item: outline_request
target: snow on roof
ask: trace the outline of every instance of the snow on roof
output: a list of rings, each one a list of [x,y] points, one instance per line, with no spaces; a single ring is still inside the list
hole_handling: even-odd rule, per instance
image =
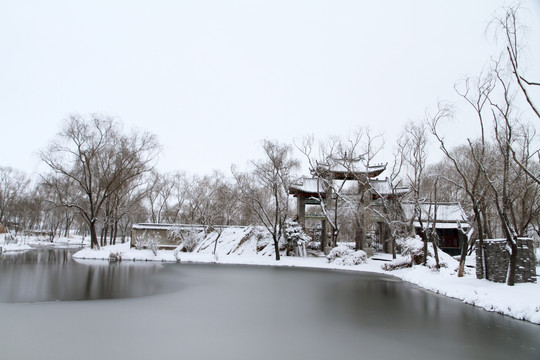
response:
[[[182,224],[160,223],[138,223],[132,225],[132,229],[139,230],[167,230],[171,229],[192,230],[196,230],[203,231],[205,227],[204,225],[194,224]],[[247,228],[247,226],[223,225],[214,225],[211,227],[218,228]]]
[[[137,223],[139,224],[134,224],[133,223],[132,228],[138,230],[167,230],[174,227],[180,227],[193,229],[194,228],[199,228],[203,229],[201,225],[186,225],[163,223]]]
[[[326,191],[326,187],[324,184],[324,182],[317,178],[310,178],[304,177],[299,179],[294,183],[290,187],[290,193],[297,193],[318,194],[319,192],[323,195]]]
[[[435,225],[436,230],[437,229],[453,229],[457,228],[457,222],[446,222],[442,223],[438,221]],[[422,224],[424,228],[431,228],[433,227],[433,223],[431,222],[423,222]],[[466,222],[460,222],[460,226],[465,230],[466,230],[471,226]],[[418,228],[421,227],[420,222],[414,221],[413,226]]]
[[[469,227],[467,216],[459,202],[443,202],[437,203],[436,216],[437,228],[441,228],[439,223],[448,223],[457,225],[458,221],[463,227]],[[424,222],[434,219],[435,211],[435,204],[431,202],[425,202],[420,204],[421,220]],[[411,202],[405,202],[401,205],[406,219],[412,219],[415,214],[415,204]]]
[[[376,176],[382,172],[386,169],[386,164],[366,165],[362,158],[357,158],[353,159],[349,158],[341,159],[332,158],[328,158],[325,163],[317,163],[317,172],[329,172],[335,174],[349,174],[354,176],[354,174],[368,174],[372,176]]]
[[[372,186],[372,190],[375,194],[383,196],[388,195],[402,195],[408,193],[410,189],[407,187],[398,187],[394,188],[391,182],[390,178],[386,177],[384,180],[374,179],[370,179],[370,185]]]
[[[334,163],[330,165],[324,165],[328,171],[332,172],[341,173],[371,173],[386,170],[386,164],[381,164],[373,166],[366,166],[363,164],[359,165],[355,164],[350,165],[341,163]]]
[[[297,179],[290,187],[290,194],[298,194],[300,193],[316,195],[320,194],[324,196],[327,188],[325,181],[315,178],[302,177],[304,178]],[[382,196],[394,194],[400,195],[405,194],[410,191],[408,187],[399,187],[394,189],[394,193],[392,190],[393,187],[389,178],[385,178],[384,180],[370,179],[370,184],[373,188],[373,192]],[[358,194],[358,181],[356,180],[332,180],[333,188],[345,195],[353,195]]]

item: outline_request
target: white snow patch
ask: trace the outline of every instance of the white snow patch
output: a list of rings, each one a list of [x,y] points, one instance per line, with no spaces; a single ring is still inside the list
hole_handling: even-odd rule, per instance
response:
[[[25,240],[24,242],[20,237],[14,237],[10,235],[9,234],[9,238],[6,238],[6,234],[0,234],[0,252],[24,251],[33,249],[32,248],[32,247],[26,244]]]

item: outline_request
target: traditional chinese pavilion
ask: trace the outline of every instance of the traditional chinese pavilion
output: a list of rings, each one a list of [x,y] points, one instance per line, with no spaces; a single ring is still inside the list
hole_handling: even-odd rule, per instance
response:
[[[370,192],[370,201],[375,201],[383,197],[387,199],[393,196],[401,196],[408,192],[408,188],[397,188],[392,185],[389,178],[379,180],[375,178],[386,170],[386,164],[365,165],[362,158],[350,158],[344,157],[339,159],[329,158],[325,163],[317,163],[314,169],[311,169],[312,176],[299,178],[289,189],[289,193],[297,198],[297,221],[306,229],[306,219],[320,221],[321,235],[321,249],[326,252],[333,246],[328,242],[327,225],[327,217],[320,211],[306,214],[306,205],[316,205],[321,206],[330,205],[335,197],[332,193],[333,189],[340,188],[340,194],[351,196],[358,196],[362,190]]]

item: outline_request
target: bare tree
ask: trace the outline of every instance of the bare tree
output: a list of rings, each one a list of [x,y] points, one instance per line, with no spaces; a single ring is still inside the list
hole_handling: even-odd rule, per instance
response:
[[[29,180],[23,172],[13,168],[0,166],[0,224],[4,223],[5,225],[6,220],[12,220],[13,216],[12,212],[14,206],[23,195],[24,192],[29,183]]]
[[[39,191],[36,187],[29,187],[27,191],[19,192],[13,204],[7,208],[10,210],[8,212],[9,222],[16,224],[15,230],[35,230],[41,225],[43,212],[43,199]]]
[[[522,57],[525,27],[520,21],[520,12],[523,10],[519,3],[516,5],[502,8],[503,12],[500,16],[495,17],[493,21],[499,34],[503,35],[505,46],[505,50],[514,79],[529,106],[538,119],[540,119],[540,111],[534,101],[529,91],[531,87],[540,87],[540,82],[531,81],[527,79],[523,73],[522,64]]]
[[[425,183],[425,176],[424,172],[426,167],[427,152],[426,148],[427,144],[427,130],[423,122],[416,123],[410,122],[404,127],[405,144],[404,151],[405,155],[404,159],[408,169],[407,175],[408,183],[411,189],[410,197],[414,205],[413,215],[410,221],[417,219],[420,223],[420,227],[423,232],[427,229],[422,222],[424,207],[421,205],[427,201],[425,195],[426,191],[423,187]],[[425,233],[421,236],[424,242],[424,265],[426,264],[428,252],[428,238]],[[409,225],[412,227],[412,223]]]
[[[292,149],[289,145],[281,144],[275,141],[265,140],[263,143],[263,148],[265,155],[264,159],[253,163],[254,167],[253,173],[240,173],[233,168],[233,174],[237,182],[240,200],[252,209],[266,229],[271,235],[273,240],[276,260],[280,260],[279,247],[279,241],[283,233],[285,222],[289,214],[289,210],[288,191],[292,176],[291,171],[298,166],[298,162],[290,157]]]
[[[439,109],[434,115],[426,114],[426,119],[430,130],[439,143],[441,150],[450,161],[460,178],[458,182],[453,183],[462,188],[468,196],[472,204],[472,208],[477,225],[479,244],[480,248],[483,249],[484,234],[482,214],[480,210],[480,203],[484,195],[485,188],[481,186],[482,184],[482,171],[480,167],[476,165],[475,170],[472,174],[468,174],[465,169],[466,165],[458,161],[458,158],[450,152],[443,137],[440,133],[438,127],[441,122],[452,117],[453,113],[452,109],[447,105],[439,104]],[[465,82],[465,89],[460,91],[456,85],[456,90],[472,107],[475,111],[479,121],[481,132],[481,139],[476,146],[471,141],[469,149],[474,157],[485,164],[486,154],[484,123],[484,108],[493,89],[493,83],[490,77],[486,78],[481,77],[474,79],[467,79]],[[468,244],[464,242],[462,245],[458,277],[462,277],[464,274],[467,251]],[[485,274],[486,272],[484,257],[483,255],[481,261],[483,268],[481,274]],[[470,84],[473,80],[476,85],[473,89]]]
[[[172,174],[170,180],[172,183],[171,206],[169,208],[166,215],[167,222],[172,223],[176,223],[181,221],[183,212],[185,207],[185,204],[188,193],[186,190],[187,188],[188,181],[185,173],[181,172],[177,172]]]
[[[387,193],[381,193],[375,188],[372,189],[377,201],[371,209],[384,223],[388,227],[390,236],[392,255],[393,259],[396,259],[396,239],[400,237],[404,237],[407,233],[408,224],[404,220],[403,211],[401,207],[403,197],[409,192],[409,187],[403,185],[399,179],[404,165],[404,159],[405,155],[404,150],[405,145],[403,135],[397,142],[394,151],[394,160],[391,172],[387,182],[391,190]]]
[[[331,238],[332,244],[336,244],[340,229],[340,223],[338,217],[338,209],[337,194],[343,189],[344,181],[335,186],[331,174],[329,174],[324,166],[320,166],[319,161],[313,153],[315,144],[313,136],[304,137],[302,144],[296,146],[308,161],[309,169],[313,177],[317,179],[317,199],[326,222],[330,225],[331,231]],[[337,147],[340,139],[336,137],[331,137],[319,145],[319,152],[318,157],[323,164],[326,159],[330,159],[336,157]],[[336,196],[336,201],[332,201],[332,196]],[[325,232],[327,228],[323,228],[322,231]]]
[[[149,203],[150,215],[151,216],[150,220],[154,223],[161,223],[163,220],[163,216],[168,212],[170,204],[170,199],[172,196],[175,184],[172,180],[170,175],[164,174],[160,174],[157,170],[152,170],[149,182],[150,186],[147,192],[147,196],[146,197]]]
[[[131,182],[150,170],[156,157],[159,147],[154,136],[147,133],[140,134],[135,132],[128,135],[122,133],[120,123],[108,117],[94,115],[88,121],[78,115],[72,115],[65,123],[57,138],[47,149],[40,152],[41,159],[48,165],[52,172],[49,176],[42,177],[47,185],[57,193],[59,205],[77,210],[84,219],[89,228],[92,247],[99,246],[97,239],[96,224],[106,200],[123,187],[130,186]],[[67,181],[72,185],[74,190],[68,193],[64,192],[61,185]]]
[[[507,67],[520,92],[523,96],[532,112],[536,118],[540,119],[540,109],[533,98],[531,90],[540,88],[540,82],[529,81],[524,74],[523,65],[523,54],[526,48],[524,45],[525,41],[525,27],[520,21],[520,15],[523,10],[519,2],[515,5],[502,8],[502,14],[494,18],[491,25],[495,25],[496,35],[503,37],[505,48],[503,54],[498,60],[494,61],[494,73],[501,74],[501,59],[506,56],[508,60]],[[536,183],[540,184],[540,173],[538,169],[531,168],[527,165],[533,164],[529,161],[532,156],[540,158],[538,150],[530,153],[530,157],[520,158],[512,146],[509,147],[514,162]],[[503,92],[507,93],[512,84],[510,78],[504,80],[502,76],[497,76]],[[513,126],[507,122],[506,127]],[[503,80],[507,84],[502,84]]]
[[[499,173],[498,179],[495,179],[486,168],[486,164],[477,155],[473,153],[474,159],[481,170],[485,178],[495,197],[495,206],[501,222],[503,232],[508,244],[507,248],[510,256],[509,266],[507,280],[507,285],[513,286],[515,282],[515,276],[517,257],[517,232],[510,220],[510,214],[511,200],[509,191],[510,185],[510,180],[512,146],[514,139],[512,122],[513,112],[513,99],[509,84],[505,79],[502,73],[495,63],[494,72],[498,86],[499,84],[502,94],[502,101],[500,104],[489,98],[491,109],[495,138],[500,157],[499,161],[502,167]],[[473,146],[471,140],[468,140],[471,147]]]
[[[514,162],[510,167],[510,180],[509,197],[511,202],[510,207],[510,219],[519,236],[527,236],[527,231],[536,218],[540,215],[539,198],[540,184],[536,182],[533,178],[527,175],[523,168]],[[518,158],[518,161],[528,169],[540,174],[540,166],[537,162],[532,160],[531,152],[533,142],[536,137],[536,130],[531,126],[522,124],[518,124],[513,128],[514,140],[512,144],[512,157]]]

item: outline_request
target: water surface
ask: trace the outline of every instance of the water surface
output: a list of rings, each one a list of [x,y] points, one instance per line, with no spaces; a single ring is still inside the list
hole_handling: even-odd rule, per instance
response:
[[[144,296],[87,301],[68,301],[0,304],[0,318],[6,326],[0,327],[0,345],[5,358],[32,359],[40,358],[61,359],[107,359],[114,358],[147,359],[171,358],[186,359],[473,359],[540,359],[540,327],[479,309],[445,297],[435,295],[417,287],[383,275],[314,269],[284,268],[198,264],[147,264],[149,273],[133,281],[123,274],[115,283],[127,282],[126,288],[151,286]],[[119,274],[114,270],[106,276],[100,276],[96,286],[111,287],[109,280]],[[131,289],[125,294],[134,294]]]
[[[0,302],[31,302],[108,299],[144,296],[153,294],[166,289],[161,289],[156,281],[148,281],[148,277],[161,269],[163,265],[158,263],[124,262],[112,263],[101,261],[74,261],[71,256],[81,248],[69,248],[65,249],[50,248],[21,252],[9,252],[0,254]]]

